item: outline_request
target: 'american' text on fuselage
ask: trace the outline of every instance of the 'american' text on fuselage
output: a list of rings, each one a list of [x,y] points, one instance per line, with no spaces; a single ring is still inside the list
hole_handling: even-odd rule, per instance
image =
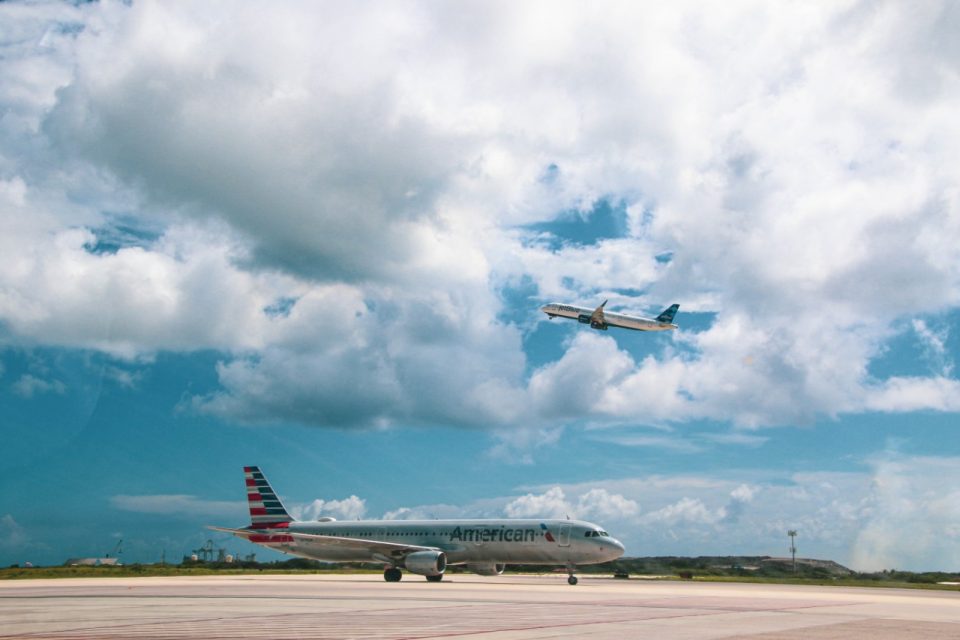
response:
[[[533,542],[539,533],[536,529],[530,528],[519,529],[499,528],[462,528],[458,526],[450,532],[450,541],[475,542]]]

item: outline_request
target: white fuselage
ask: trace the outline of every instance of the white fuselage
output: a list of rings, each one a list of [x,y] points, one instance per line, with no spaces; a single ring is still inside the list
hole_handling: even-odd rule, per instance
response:
[[[604,311],[603,315],[606,323],[611,326],[642,331],[660,331],[676,329],[677,325],[643,317],[612,312]],[[587,322],[580,319],[585,317],[588,319],[594,313],[595,309],[560,303],[549,303],[540,309],[550,317],[562,317]]]
[[[624,546],[596,525],[578,520],[506,520],[451,520],[393,521],[387,520],[312,522],[292,522],[281,528],[263,530],[259,536],[247,537],[250,541],[290,554],[326,561],[381,562],[387,559],[385,552],[360,549],[318,539],[296,539],[285,532],[297,533],[434,548],[445,552],[448,564],[489,563],[567,565],[595,564],[619,558],[624,552]]]

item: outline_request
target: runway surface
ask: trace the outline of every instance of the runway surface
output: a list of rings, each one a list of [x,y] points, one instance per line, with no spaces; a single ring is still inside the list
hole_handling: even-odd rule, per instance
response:
[[[423,578],[406,574],[401,583],[387,583],[375,575],[254,576],[33,580],[0,582],[0,638],[136,638],[141,640],[188,638],[472,638],[747,638],[761,640],[869,638],[873,640],[916,638],[960,638],[960,592],[629,580],[584,576],[576,587],[568,586],[564,575],[483,577],[463,574],[448,575],[441,583],[427,583]]]

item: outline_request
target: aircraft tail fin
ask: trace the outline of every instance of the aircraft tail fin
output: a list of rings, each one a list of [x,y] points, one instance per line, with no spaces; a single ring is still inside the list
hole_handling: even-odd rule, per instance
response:
[[[261,526],[267,526],[278,523],[292,522],[294,519],[290,516],[266,478],[257,466],[245,466],[244,471],[251,522],[254,527]]]
[[[656,319],[657,322],[664,323],[672,324],[675,316],[679,308],[679,304],[673,304],[663,311]]]

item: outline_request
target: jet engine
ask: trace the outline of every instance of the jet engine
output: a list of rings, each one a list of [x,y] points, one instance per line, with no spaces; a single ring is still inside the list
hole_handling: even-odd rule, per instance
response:
[[[590,315],[582,314],[578,316],[578,322],[585,324],[589,324],[592,328],[604,331],[608,329],[608,325],[604,322],[604,323],[592,321],[592,316]]]
[[[501,575],[505,569],[505,564],[499,563],[468,563],[466,566],[468,570],[476,574],[484,576],[494,576]]]
[[[407,570],[413,573],[426,576],[433,576],[442,575],[446,568],[447,563],[445,554],[441,551],[419,551],[407,555],[404,561],[404,565]]]

